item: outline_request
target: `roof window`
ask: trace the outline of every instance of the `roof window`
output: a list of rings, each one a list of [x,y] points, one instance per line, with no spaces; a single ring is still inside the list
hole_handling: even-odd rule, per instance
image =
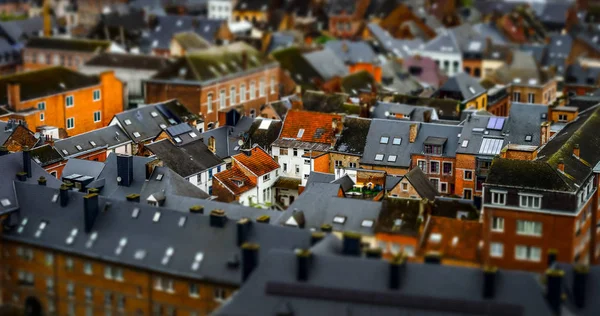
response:
[[[389,140],[389,137],[387,136],[381,136],[380,140],[380,144],[388,144]]]
[[[401,143],[402,139],[399,137],[394,137],[393,140],[393,145],[401,145]]]
[[[181,143],[182,142],[181,138],[177,137],[174,137],[174,139],[176,142],[177,143]]]
[[[124,122],[126,125],[131,125],[132,124],[131,120],[127,119],[125,119]]]
[[[132,218],[137,218],[139,215],[140,209],[138,208],[134,208],[132,212]]]
[[[137,260],[143,260],[145,258],[146,252],[145,250],[141,249],[140,249],[135,252],[134,257]]]
[[[128,238],[125,237],[121,238],[117,247],[114,254],[119,255],[122,253],[123,249],[127,244],[127,239]]]
[[[37,231],[36,230],[35,237],[38,238],[39,238],[43,232],[46,227],[48,222],[46,221],[41,221]]]
[[[21,222],[17,231],[19,234],[23,232],[24,229],[28,222],[28,218],[26,216]]]
[[[133,134],[135,138],[139,138],[141,136],[139,132],[133,132]]]
[[[178,225],[179,227],[183,227],[185,225],[186,221],[187,218],[184,216],[182,216],[179,220]]]
[[[154,221],[155,223],[159,221],[161,216],[161,213],[160,212],[156,212],[154,215],[153,219],[153,223]]]
[[[336,216],[333,218],[333,222],[339,224],[344,224],[346,220],[347,217],[345,216]]]
[[[9,199],[5,198],[0,200],[0,204],[4,207],[7,207],[11,205],[11,203]]]
[[[75,146],[78,151],[82,151],[82,147],[79,145],[77,145]]]
[[[157,181],[161,181],[163,179],[164,175],[162,174],[158,174],[156,178]]]
[[[375,220],[370,219],[366,219],[361,222],[361,227],[369,228],[373,227],[374,221]]]
[[[375,156],[375,160],[378,161],[383,161],[384,155],[385,154],[376,154]]]
[[[94,141],[93,141],[89,141],[90,145],[94,146],[95,148],[96,144]]]
[[[196,253],[193,264],[192,264],[191,268],[193,271],[197,271],[198,270],[200,265],[202,261],[204,256],[202,252],[197,252],[199,253]]]
[[[164,124],[161,124],[159,125],[161,129],[165,129],[168,127]]]
[[[78,231],[78,229],[77,228],[73,228],[69,236],[67,237],[66,242],[67,245],[71,245],[74,241],[77,235]]]
[[[462,148],[466,148],[468,146],[469,140],[463,140],[461,146]]]
[[[86,244],[86,248],[91,248],[96,240],[98,235],[96,231],[92,232]]]
[[[62,148],[62,153],[66,155],[68,155],[69,154],[67,150],[63,149]]]
[[[152,117],[157,117],[158,115],[158,113],[154,111],[153,111],[150,113]]]
[[[297,138],[301,138],[303,135],[305,130],[303,129],[299,129],[297,135],[296,139]]]
[[[174,252],[174,248],[173,247],[169,247],[165,252],[165,254],[161,262],[163,264],[161,265],[166,265],[169,263],[170,259],[172,256]]]
[[[193,132],[191,132],[190,131],[189,136],[193,138],[197,137],[197,134]]]

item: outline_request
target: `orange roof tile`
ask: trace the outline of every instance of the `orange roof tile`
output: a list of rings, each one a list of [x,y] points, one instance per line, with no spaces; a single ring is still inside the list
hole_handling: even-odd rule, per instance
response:
[[[481,262],[481,257],[479,251],[479,244],[482,239],[482,224],[477,221],[472,221],[443,217],[431,216],[428,225],[426,229],[427,233],[424,237],[423,252],[432,251],[442,252],[443,258],[472,262]],[[441,235],[441,239],[437,242],[431,237],[434,233]]]
[[[335,135],[332,126],[333,119],[337,120],[341,128],[341,121],[342,117],[338,115],[315,112],[292,110],[290,110],[286,115],[282,130],[279,138],[291,138],[306,142],[323,143],[331,143]],[[304,130],[298,138],[299,132],[302,128]]]
[[[233,159],[239,163],[258,176],[262,176],[263,175],[279,168],[279,164],[266,152],[259,146],[254,146],[250,151],[249,157],[246,153],[241,153],[233,156]]]
[[[230,169],[220,172],[213,176],[236,195],[238,195],[250,190],[256,187],[256,183],[246,176],[240,168],[235,166]],[[240,187],[238,184],[240,180],[243,183]]]

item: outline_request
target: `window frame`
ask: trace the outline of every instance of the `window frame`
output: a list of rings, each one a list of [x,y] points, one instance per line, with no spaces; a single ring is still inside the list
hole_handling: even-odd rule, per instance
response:
[[[492,215],[492,219],[490,223],[490,231],[495,232],[500,232],[498,233],[504,232],[505,222],[503,217],[493,216]]]
[[[541,209],[541,205],[542,199],[543,196],[538,194],[524,193],[518,192],[519,198],[519,207],[530,209]],[[529,202],[531,202],[531,205],[529,205]],[[536,204],[536,200],[537,202],[537,207]]]
[[[93,101],[96,102],[101,100],[101,91],[100,89],[96,89],[94,90],[93,91]],[[97,98],[96,96],[97,94]]]
[[[74,107],[74,95],[69,95],[65,97],[65,106],[68,108]],[[68,104],[70,103],[70,105]],[[69,101],[70,99],[70,102]]]
[[[94,111],[93,115],[94,117],[94,123],[98,123],[102,121],[101,116],[101,111]],[[98,117],[98,119],[96,119],[96,114]]]
[[[502,206],[506,205],[507,193],[506,191],[492,190],[490,190],[491,195],[491,199],[490,201],[492,205],[502,205]]]
[[[503,258],[504,253],[503,250],[504,250],[503,243],[497,242],[490,242],[489,253],[490,257],[495,258]],[[499,250],[497,249],[501,250],[499,252],[493,250]]]
[[[463,180],[468,181],[473,181],[473,170],[463,170]],[[468,171],[469,172],[471,176],[469,177],[471,178],[469,178],[466,177]]]
[[[75,127],[75,122],[74,117],[71,117],[67,118],[66,122],[67,130],[74,129]],[[69,122],[72,122],[70,125]],[[70,127],[68,126],[71,125]]]
[[[543,236],[543,223],[541,222],[536,221],[520,220],[516,220],[516,235],[524,236],[541,237]],[[539,225],[539,232],[536,232],[536,225]],[[520,223],[522,223],[522,230],[518,229],[520,228]],[[530,227],[526,227],[529,225]],[[531,232],[530,229],[527,228],[531,228]]]

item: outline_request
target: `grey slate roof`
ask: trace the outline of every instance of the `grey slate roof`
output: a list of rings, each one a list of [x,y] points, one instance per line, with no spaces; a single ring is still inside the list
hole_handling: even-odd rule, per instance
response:
[[[367,200],[362,200],[349,198],[337,197],[337,194],[340,188],[340,184],[330,183],[321,183],[315,182],[308,186],[308,184],[303,192],[288,208],[280,218],[278,223],[284,226],[288,219],[294,215],[294,212],[302,212],[305,220],[305,224],[304,229],[314,229],[319,230],[322,224],[327,224],[331,225],[334,231],[348,231],[355,232],[367,235],[373,235],[373,229],[374,225],[370,227],[366,227],[362,225],[363,220],[372,220],[375,222],[379,214],[381,207],[381,203]],[[346,217],[344,224],[333,222],[336,216],[342,216]]]
[[[362,155],[371,123],[370,119],[355,117],[346,117],[343,123],[343,128],[334,146],[333,151],[343,153],[355,155]]]
[[[335,175],[330,173],[325,173],[313,171],[311,171],[308,178],[306,183],[306,187],[307,187],[313,183],[330,183],[335,180]]]
[[[424,123],[394,120],[373,119],[368,135],[361,163],[372,165],[377,165],[394,167],[409,168],[411,161],[411,154],[421,154],[423,151],[423,144],[426,139],[431,136],[435,137],[441,135],[448,138],[443,152],[443,156],[448,157],[454,157],[458,146],[458,134],[460,134],[462,129],[460,126],[446,125],[431,123]],[[411,124],[415,124],[418,128],[418,133],[414,143],[409,143],[409,132]],[[393,145],[393,137],[401,137],[401,145]],[[380,140],[382,136],[390,137],[387,144],[381,144]],[[384,154],[383,161],[376,161],[374,157],[378,154]],[[388,161],[389,155],[397,155],[396,162]]]
[[[157,71],[169,65],[171,62],[168,58],[157,56],[142,55],[123,53],[101,53],[93,57],[85,63],[85,66],[107,67],[116,68],[134,69],[155,70]]]
[[[402,179],[402,177],[400,177],[392,175],[387,175],[386,177],[385,190],[388,191],[392,190]]]
[[[208,194],[176,173],[172,170],[166,167],[156,167],[148,179],[144,183],[140,195],[141,201],[143,204],[147,200],[149,196],[158,192],[162,192],[166,197],[163,207],[186,211],[186,209],[181,209],[179,200],[183,197],[186,197],[198,199],[198,200],[211,198]],[[160,179],[157,176],[162,175]]]
[[[460,93],[462,97],[461,101],[468,101],[480,95],[487,90],[479,84],[479,80],[465,73],[461,72],[454,76],[449,78],[440,88],[439,90],[446,92],[455,92]]]
[[[194,142],[181,147],[177,147],[168,140],[165,139],[145,145],[151,152],[167,166],[184,178],[190,177],[206,170],[217,166],[224,163],[221,159],[213,154],[203,142]]]
[[[437,116],[437,112],[435,108],[430,107],[426,106],[421,106],[398,103],[384,102],[379,101],[373,108],[372,106],[371,118],[388,119],[396,119],[394,114],[402,114],[405,116],[410,116],[410,119],[399,118],[397,119],[401,119],[419,122],[425,121],[425,116],[428,111],[431,120],[435,120]]]
[[[341,59],[338,58],[331,50],[327,49],[322,50],[304,54],[304,58],[319,74],[325,81],[329,80],[336,77],[342,77],[348,74],[348,70]]]
[[[31,155],[32,159],[42,167],[44,167],[61,161],[64,159],[56,149],[52,145],[47,144],[40,146],[36,147],[31,150]]]
[[[111,153],[104,162],[103,168],[96,181],[91,183],[90,186],[100,188],[100,194],[112,199],[125,200],[127,195],[134,193],[135,194],[140,194],[144,185],[146,182],[146,164],[155,160],[154,158],[150,158],[138,156],[133,156],[133,176],[132,181],[129,187],[119,185],[116,180],[118,176],[117,156]],[[166,180],[164,186],[169,185]]]
[[[503,147],[505,144],[505,136],[508,129],[508,125],[506,121],[504,123],[501,130],[491,130],[487,129],[488,123],[492,116],[476,114],[478,115],[473,115],[464,122],[458,147],[457,148],[457,153],[487,156],[494,156],[500,152],[481,151],[484,138],[490,140],[497,140],[498,144]]]
[[[569,55],[570,55],[573,43],[573,38],[568,34],[552,34],[550,38],[546,53],[544,57],[543,64],[545,66],[556,66],[558,74],[564,74],[566,69],[566,62]]]
[[[62,172],[62,177],[70,176],[75,174],[79,175],[92,177],[96,180],[104,168],[105,164],[102,162],[88,160],[78,159],[69,159]]]
[[[424,47],[424,43],[422,39],[419,38],[410,40],[401,39],[397,39],[393,37],[390,33],[382,28],[378,25],[374,23],[369,23],[367,26],[368,29],[374,37],[378,45],[384,49],[388,54],[392,54],[397,57],[404,58],[413,55],[413,52]]]
[[[481,269],[409,262],[402,268],[399,290],[390,289],[390,265],[388,261],[335,255],[314,250],[308,265],[308,281],[297,281],[297,256],[292,250],[274,250],[261,262],[248,281],[230,301],[215,312],[215,316],[254,315],[341,315],[366,316],[370,315],[397,316],[456,316],[470,313],[482,315],[492,311],[505,315],[512,311],[521,311],[515,315],[531,316],[552,314],[536,274],[518,271],[502,270],[497,271],[494,299],[483,298],[483,273]]]
[[[546,105],[536,104],[532,104],[513,102],[511,105],[508,122],[507,128],[510,133],[506,137],[507,143],[512,144],[527,145],[540,146],[540,124],[545,121],[547,121],[548,108]],[[527,135],[531,136],[531,140],[529,142],[528,139]]]
[[[371,63],[378,64],[379,60],[370,45],[363,41],[333,40],[326,42],[324,46],[328,49],[332,50],[337,57],[347,64],[367,63]]]
[[[278,138],[280,132],[283,125],[283,122],[279,120],[272,120],[264,118],[256,118],[248,130],[248,136],[247,144],[244,145],[245,148],[249,148],[254,145],[258,145],[266,151],[270,153],[273,142]],[[263,124],[264,121],[270,121],[266,127],[265,126],[266,123]]]
[[[478,23],[473,25],[473,29],[485,38],[490,38],[493,44],[497,44],[504,45],[508,43],[507,39],[505,37],[495,26],[490,23]]]
[[[231,268],[226,264],[236,256],[241,259],[241,253],[237,243],[237,225],[229,219],[222,228],[209,226],[210,217],[197,214],[186,214],[170,209],[153,207],[146,204],[115,200],[99,197],[99,207],[102,211],[110,201],[110,211],[99,212],[90,231],[97,232],[98,237],[90,248],[85,247],[90,236],[84,229],[83,194],[71,190],[67,207],[60,207],[60,203],[51,203],[52,197],[59,192],[52,188],[18,183],[16,187],[20,206],[15,222],[20,224],[25,217],[28,221],[20,235],[16,229],[4,231],[2,238],[44,248],[57,250],[85,257],[89,256],[117,264],[122,264],[138,268],[191,279],[237,285],[241,284],[241,267]],[[260,244],[259,261],[265,260],[267,252],[273,248],[285,248],[308,247],[310,243],[310,234],[304,231],[255,223],[251,223],[247,241]],[[43,238],[34,238],[41,220],[49,221],[43,232]],[[127,243],[119,256],[114,252],[121,238],[127,238]],[[195,272],[191,267],[198,253],[204,254],[199,266]],[[71,245],[66,245],[65,240],[71,233],[72,229],[79,230]],[[173,254],[166,264],[160,263],[169,247],[173,247]],[[143,259],[136,259],[134,255],[140,251],[144,251]],[[137,217],[131,215],[135,207],[139,209]],[[157,221],[152,221],[156,214],[160,214]]]
[[[250,117],[242,116],[235,126],[231,126],[225,125],[205,132],[201,134],[204,144],[208,145],[210,137],[215,137],[215,145],[216,155],[221,158],[227,158],[237,154],[240,152],[240,147],[238,143],[239,140],[244,140],[247,133],[255,120]]]
[[[17,181],[16,173],[24,171],[23,162],[23,153],[13,153],[4,156],[0,156],[0,165],[2,169],[2,174],[0,177],[0,201],[6,199],[10,202],[9,205],[4,205],[0,202],[0,216],[14,210],[19,206],[13,184]],[[31,161],[32,177],[25,179],[27,183],[37,184],[37,180],[42,176],[46,178],[48,187],[53,188],[58,188],[63,183],[49,174],[32,159]]]
[[[85,133],[76,135],[65,139],[55,141],[54,146],[65,158],[76,156],[79,156],[87,152],[92,152],[102,148],[109,149],[127,144],[131,142],[127,135],[119,125],[112,125]],[[78,146],[82,149],[80,150],[75,146]]]
[[[584,67],[579,63],[573,63],[567,67],[565,74],[564,82],[565,84],[574,85],[591,86],[595,87],[597,82],[600,77],[600,67]]]
[[[282,32],[275,32],[271,35],[271,39],[270,41],[267,49],[267,53],[270,53],[275,50],[292,46],[294,44],[295,38],[293,34],[286,33]]]
[[[177,33],[188,31],[192,31],[211,43],[215,43],[217,31],[224,22],[221,20],[213,20],[191,16],[176,15],[157,16],[157,25],[149,33],[146,39],[151,46],[150,48],[168,49],[172,38]]]
[[[413,168],[404,176],[410,183],[417,192],[421,198],[427,199],[432,202],[439,193],[420,168]]]
[[[343,176],[331,182],[331,183],[335,184],[339,184],[343,191],[346,192],[347,192],[353,188],[355,184],[355,183],[347,174]]]

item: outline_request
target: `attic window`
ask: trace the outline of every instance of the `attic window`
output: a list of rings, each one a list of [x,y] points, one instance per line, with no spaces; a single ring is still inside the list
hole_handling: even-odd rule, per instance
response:
[[[177,143],[181,143],[182,142],[181,138],[177,137],[174,137],[174,139],[176,142]]]
[[[132,218],[137,218],[139,215],[140,209],[138,208],[134,208],[132,212]]]
[[[153,48],[154,47],[157,47],[158,45],[158,40],[154,40],[152,43]]]
[[[133,132],[133,134],[135,138],[139,138],[141,136],[139,132]]]
[[[389,140],[389,137],[387,136],[382,136],[380,139],[380,144],[388,144]]]
[[[547,119],[547,113],[542,113],[541,116],[542,119]]]
[[[37,231],[36,230],[35,237],[38,238],[39,238],[46,227],[48,222],[46,221],[41,221]]]
[[[432,233],[429,238],[429,241],[433,243],[439,243],[441,241],[442,237],[443,236],[439,233]]]
[[[346,220],[346,216],[336,216],[333,218],[333,222],[339,224],[344,224]]]
[[[297,138],[301,138],[303,135],[305,130],[303,129],[299,129],[297,135],[296,139]]]
[[[197,134],[193,132],[191,132],[190,131],[189,136],[193,138],[197,137]]]
[[[198,270],[200,265],[202,261],[204,256],[202,252],[197,252],[199,253],[196,253],[193,264],[192,264],[191,268],[193,271],[197,271]]]
[[[98,235],[97,232],[93,232],[90,236],[86,244],[86,248],[91,248],[96,240]]]
[[[77,228],[73,228],[69,236],[67,237],[66,242],[67,245],[71,245],[76,237],[78,232],[78,230]]]
[[[469,140],[463,140],[462,144],[461,145],[462,148],[466,148],[468,146]]]
[[[150,113],[152,117],[157,117],[158,115],[158,113],[154,111],[153,111]]]
[[[167,265],[174,252],[174,248],[172,247],[168,247],[166,251],[164,256],[161,262],[163,266],[164,265]]]
[[[397,156],[395,155],[389,155],[387,161],[390,162],[396,162],[397,158]]]
[[[161,129],[165,129],[168,127],[164,124],[161,124],[159,125]]]
[[[11,203],[9,199],[5,198],[6,199],[2,199],[1,198],[0,203],[3,207],[7,207],[11,205]]]
[[[526,135],[525,137],[525,141],[527,142],[531,142],[532,140],[532,135]]]
[[[94,146],[95,148],[96,144],[94,141],[93,141],[89,141],[90,145]]]
[[[77,145],[75,146],[77,150],[81,151],[82,149],[83,148],[79,145]]]
[[[402,139],[398,137],[394,137],[393,140],[393,145],[400,145],[402,140]]]
[[[156,180],[159,181],[161,181],[162,180],[164,175],[163,174],[159,174],[156,176]]]
[[[385,154],[376,154],[375,157],[375,161],[383,161],[384,155]]]
[[[123,122],[127,125],[131,125],[132,124],[131,120],[127,119]]]
[[[160,212],[156,212],[154,215],[153,219],[153,223],[154,221],[155,223],[159,221],[161,216],[161,213]]]
[[[63,149],[62,148],[62,153],[66,155],[68,155],[69,154],[67,150]]]
[[[374,221],[370,219],[366,219],[361,222],[361,227],[369,228],[373,227]]]
[[[117,247],[115,250],[115,254],[118,255],[120,255],[121,254],[124,247],[125,247],[127,243],[127,239],[128,238],[124,237],[122,238],[121,238]]]
[[[145,250],[140,249],[135,252],[134,257],[137,260],[143,260],[145,258],[146,252]]]
[[[187,218],[184,216],[182,216],[179,220],[178,225],[179,227],[183,227],[185,225],[186,221]]]

